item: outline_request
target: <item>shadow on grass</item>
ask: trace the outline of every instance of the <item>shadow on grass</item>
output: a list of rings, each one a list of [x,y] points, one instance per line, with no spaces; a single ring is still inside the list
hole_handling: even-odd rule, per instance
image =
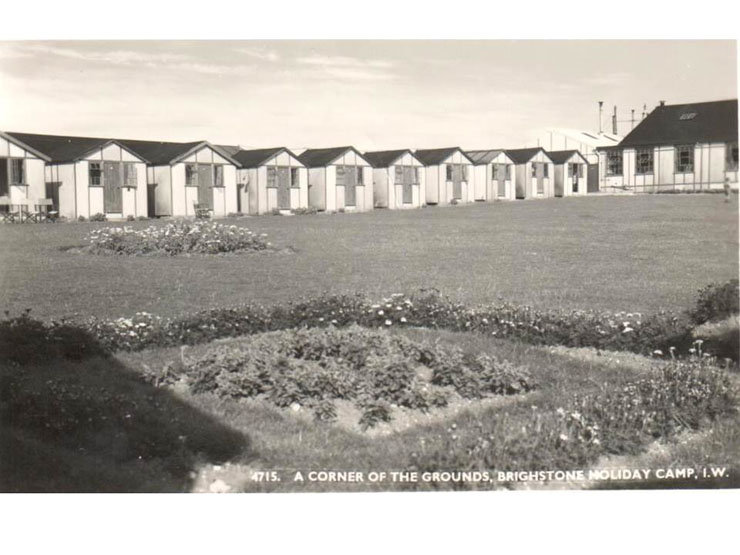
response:
[[[0,361],[0,492],[185,492],[191,490],[198,465],[235,460],[246,462],[254,458],[248,437],[227,427],[178,398],[174,392],[149,385],[116,358],[97,354],[78,362],[61,357],[22,364]]]

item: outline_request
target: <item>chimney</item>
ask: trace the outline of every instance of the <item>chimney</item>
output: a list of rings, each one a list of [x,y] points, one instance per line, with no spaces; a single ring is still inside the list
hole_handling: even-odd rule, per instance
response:
[[[599,107],[599,134],[603,133],[602,132],[602,121],[603,101],[598,101]]]
[[[633,108],[631,111],[631,129],[634,129],[635,121],[635,111]]]
[[[664,100],[660,100],[659,103],[660,107],[665,106],[665,102],[667,101]]]
[[[614,135],[618,135],[617,124],[617,108],[615,104],[614,108],[614,112],[612,118],[612,131]]]

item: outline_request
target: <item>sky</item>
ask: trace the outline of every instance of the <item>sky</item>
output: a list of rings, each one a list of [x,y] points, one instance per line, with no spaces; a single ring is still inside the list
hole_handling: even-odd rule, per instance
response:
[[[639,115],[645,103],[649,111],[664,99],[668,104],[737,98],[737,45],[734,40],[572,41],[383,41],[30,41],[0,42],[0,130],[39,133],[176,141],[206,140],[219,144],[237,144],[247,148],[286,146],[298,149],[353,145],[363,151],[402,148],[462,147],[468,149],[533,147],[542,129],[556,127],[598,131],[598,100],[604,101],[604,130],[610,130],[609,116],[616,104],[620,120],[629,120],[631,108]],[[625,135],[631,124],[622,121],[618,130]]]

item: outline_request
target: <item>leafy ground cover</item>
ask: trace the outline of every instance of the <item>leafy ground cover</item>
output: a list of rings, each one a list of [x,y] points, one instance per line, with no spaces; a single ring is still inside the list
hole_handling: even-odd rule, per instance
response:
[[[208,220],[182,221],[172,222],[162,226],[149,226],[140,230],[129,226],[119,227],[103,227],[92,230],[86,238],[89,243],[85,251],[94,254],[139,255],[158,254],[172,256],[186,254],[219,254],[264,251],[271,249],[272,245],[266,238],[266,234],[257,234],[244,227],[233,225],[226,225]]]

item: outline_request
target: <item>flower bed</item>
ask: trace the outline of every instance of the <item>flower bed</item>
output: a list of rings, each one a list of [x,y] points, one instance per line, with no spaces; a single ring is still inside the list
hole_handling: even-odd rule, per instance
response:
[[[733,390],[727,373],[710,365],[697,356],[687,361],[672,361],[655,368],[650,376],[619,389],[585,396],[574,396],[566,407],[510,411],[498,411],[478,420],[475,425],[452,425],[437,437],[426,437],[423,445],[411,455],[407,468],[420,471],[462,471],[466,470],[529,471],[585,468],[605,454],[634,454],[655,439],[672,437],[681,430],[700,428],[700,423],[737,410],[737,391]],[[459,482],[456,487],[463,489],[472,485]]]
[[[194,393],[212,392],[231,398],[263,398],[279,407],[302,406],[311,408],[318,420],[333,420],[337,414],[332,402],[341,399],[348,400],[362,410],[359,426],[366,429],[391,418],[390,405],[425,411],[436,406],[445,406],[452,391],[465,398],[482,398],[494,395],[516,394],[531,390],[534,386],[526,372],[506,362],[485,355],[469,356],[458,350],[446,350],[416,342],[383,330],[370,330],[356,325],[345,329],[334,328],[293,330],[261,334],[235,345],[216,345],[198,360],[187,363],[184,371]]]
[[[216,254],[264,251],[271,248],[265,234],[257,234],[244,227],[233,225],[226,225],[206,220],[180,221],[169,223],[163,226],[152,226],[142,229],[135,229],[131,227],[106,227],[93,230],[87,237],[89,244],[87,251],[94,254],[140,255],[155,254],[173,255],[190,254]]]

